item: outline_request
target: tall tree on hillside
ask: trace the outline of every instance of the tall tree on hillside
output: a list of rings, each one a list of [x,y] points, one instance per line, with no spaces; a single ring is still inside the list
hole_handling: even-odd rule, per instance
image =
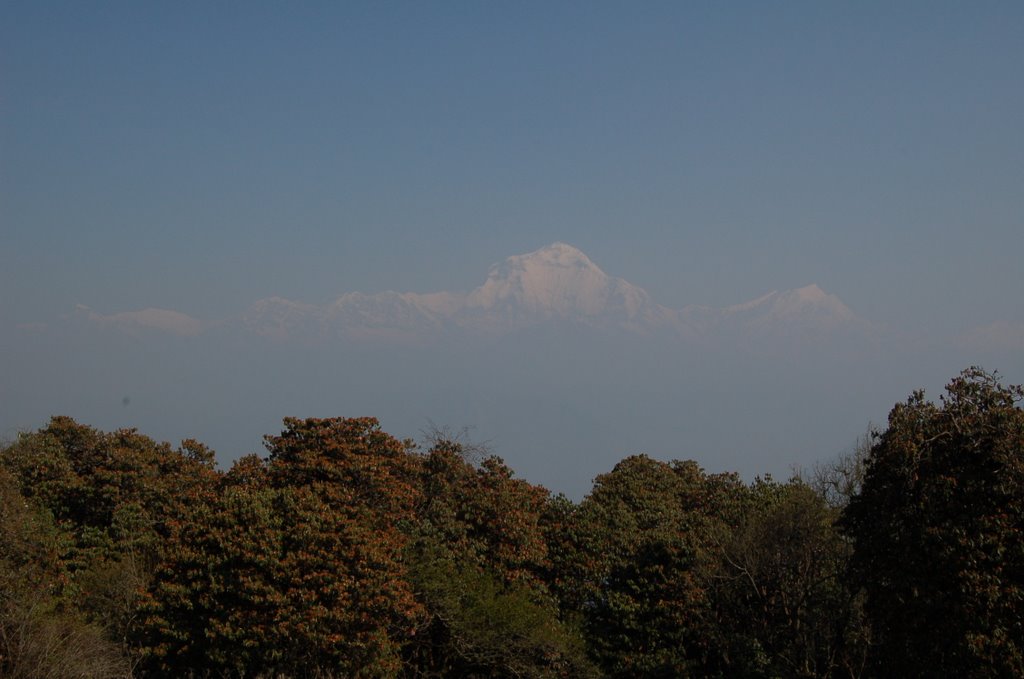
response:
[[[872,450],[862,492],[848,505],[843,526],[854,542],[852,576],[867,592],[867,610],[877,643],[875,674],[889,676],[1024,676],[1024,412],[1018,404],[1024,395],[1020,386],[1003,386],[995,375],[973,367],[952,380],[938,404],[927,401],[919,391],[890,411],[888,427]]]

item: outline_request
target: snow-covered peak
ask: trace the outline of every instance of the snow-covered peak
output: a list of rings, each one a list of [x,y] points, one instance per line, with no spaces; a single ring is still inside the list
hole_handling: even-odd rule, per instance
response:
[[[812,284],[786,292],[784,297],[794,303],[809,305],[818,305],[835,307],[837,301],[841,305],[837,297],[828,293],[823,290],[816,284]]]
[[[784,315],[812,312],[829,315],[838,320],[849,320],[855,317],[854,313],[836,296],[825,292],[816,283],[781,294],[773,305],[773,312]]]
[[[528,254],[513,256],[492,267],[484,284],[470,293],[466,300],[468,308],[494,310],[501,308],[515,307],[522,312],[551,316],[573,315],[592,316],[608,312],[611,307],[636,305],[646,303],[648,298],[644,291],[622,280],[609,277],[584,254],[572,246],[559,242]],[[627,308],[627,315],[634,310]]]
[[[717,335],[725,337],[732,335],[746,342],[769,342],[773,339],[789,342],[806,342],[814,338],[828,338],[833,341],[837,332],[849,339],[854,337],[865,338],[872,332],[869,324],[861,319],[835,295],[824,291],[816,283],[799,288],[782,291],[773,291],[754,300],[725,308],[720,315],[718,327],[714,331]]]
[[[817,315],[827,314],[838,320],[849,320],[856,316],[836,295],[827,293],[816,284],[811,284],[803,287],[783,292],[773,291],[754,300],[725,308],[726,314],[743,314],[754,312],[777,318],[813,313]]]
[[[604,274],[581,250],[563,242],[556,242],[543,248],[527,254],[510,257],[505,262],[515,262],[524,266],[553,266],[595,270]]]

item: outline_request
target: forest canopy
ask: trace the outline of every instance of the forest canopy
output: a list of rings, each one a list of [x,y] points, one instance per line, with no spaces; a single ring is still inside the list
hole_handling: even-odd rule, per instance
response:
[[[886,428],[863,439],[849,454],[783,481],[706,473],[696,462],[629,456],[595,479],[591,492],[578,503],[517,477],[502,460],[442,430],[422,444],[394,438],[372,418],[285,419],[281,433],[266,437],[267,456],[246,456],[220,471],[212,450],[191,439],[175,448],[128,429],[106,433],[63,416],[0,447],[0,676],[11,677],[732,677],[1023,676],[1024,667],[1024,391],[974,367],[954,378],[937,404],[918,392],[892,409]]]

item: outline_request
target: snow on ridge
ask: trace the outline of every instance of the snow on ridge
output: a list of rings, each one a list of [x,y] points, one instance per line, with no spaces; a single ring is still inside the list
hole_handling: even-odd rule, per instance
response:
[[[763,306],[768,303],[779,295],[778,290],[774,290],[753,300],[733,305],[726,307],[723,311],[727,313],[740,313],[752,310]]]
[[[245,312],[226,321],[206,325],[180,312],[156,309],[101,316],[89,311],[91,319],[127,329],[149,328],[186,336],[198,335],[209,327],[229,325],[276,340],[347,338],[430,338],[441,332],[481,332],[492,334],[554,321],[577,323],[589,327],[618,328],[640,333],[666,329],[683,338],[714,338],[725,332],[750,336],[775,327],[788,333],[814,328],[825,330],[852,323],[865,324],[836,296],[825,292],[816,284],[781,292],[776,290],[753,300],[719,309],[693,306],[675,311],[655,303],[644,289],[605,273],[580,250],[563,242],[557,242],[529,253],[511,256],[491,267],[484,283],[467,293],[445,292],[420,293],[388,291],[373,293],[349,292],[320,307],[275,296],[255,301]]]
[[[815,283],[792,290],[782,291],[774,290],[753,300],[726,307],[724,313],[731,315],[758,313],[777,318],[800,315],[809,313],[830,315],[840,320],[853,320],[857,316],[838,297],[823,290]]]
[[[609,277],[580,251],[563,243],[558,243],[531,253],[509,257],[503,262],[492,267],[484,284],[472,291],[467,298],[466,306],[472,309],[486,309],[514,304],[526,311],[548,315],[572,314],[595,315],[604,311],[619,288],[630,284]]]

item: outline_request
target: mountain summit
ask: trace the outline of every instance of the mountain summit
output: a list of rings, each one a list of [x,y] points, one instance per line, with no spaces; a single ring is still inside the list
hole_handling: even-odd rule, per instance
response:
[[[756,318],[759,323],[770,323],[783,322],[787,319],[806,317],[811,315],[833,324],[856,320],[855,314],[837,296],[827,293],[815,283],[801,288],[784,292],[773,291],[753,301],[728,307],[724,311],[725,315]]]
[[[464,324],[482,320],[490,326],[554,319],[572,320],[600,325],[610,323],[638,327],[651,324],[664,324],[672,315],[671,311],[654,303],[644,290],[621,279],[608,276],[581,251],[567,244],[559,242],[531,253],[509,257],[505,261],[491,267],[486,282],[467,295],[458,319]]]

